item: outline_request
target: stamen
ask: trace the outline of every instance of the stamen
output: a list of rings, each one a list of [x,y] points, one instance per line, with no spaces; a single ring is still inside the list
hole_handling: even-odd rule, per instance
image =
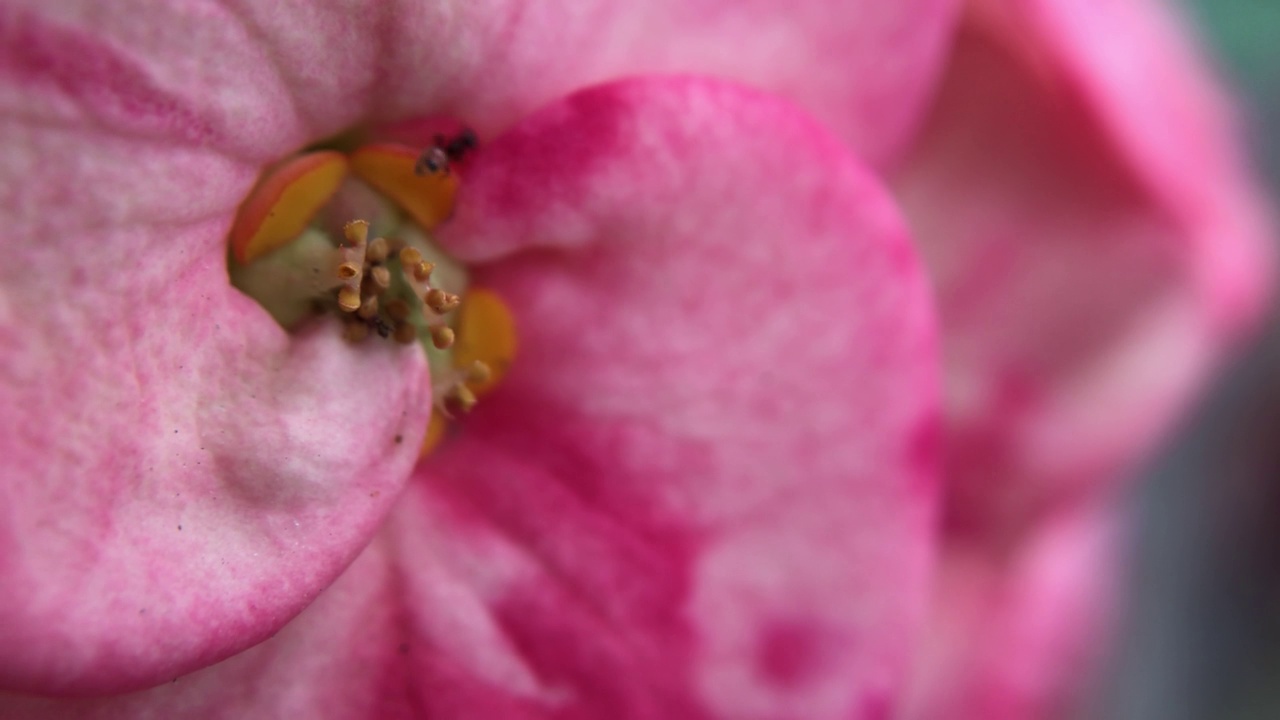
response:
[[[385,262],[389,255],[389,243],[385,237],[377,237],[369,243],[366,253],[366,259],[372,263],[380,263]]]
[[[463,296],[457,320],[457,341],[451,349],[453,368],[440,373],[433,365],[433,374],[437,378],[433,385],[433,395],[436,408],[422,454],[428,453],[444,438],[444,421],[452,418],[450,406],[462,412],[470,412],[484,394],[491,392],[508,370],[515,356],[517,343],[514,318],[506,303],[495,292],[482,288],[472,288]]]
[[[361,269],[353,263],[349,262],[344,262],[339,265],[337,273],[339,279],[343,281],[344,283],[361,277]]]
[[[488,364],[482,361],[477,360],[472,362],[471,366],[468,368],[467,379],[468,383],[483,384],[490,382],[493,376],[492,371]]]
[[[338,294],[338,304],[341,309],[346,312],[354,312],[358,310],[361,304],[360,295],[359,290],[348,287],[342,287]]]
[[[344,227],[344,233],[350,245],[344,245],[339,249],[343,260],[337,269],[337,276],[344,283],[338,295],[338,304],[343,311],[355,313],[362,305],[361,284],[363,277],[367,246],[368,222],[361,220],[348,222]]]
[[[454,309],[460,304],[460,300],[459,296],[445,292],[435,287],[424,295],[424,303],[435,312],[442,315]]]
[[[448,406],[450,401],[464,412],[470,412],[478,402],[477,395],[468,384],[476,381],[485,380],[491,377],[489,368],[485,363],[475,362],[469,368],[452,370],[433,385],[433,394],[438,411],[446,417],[450,417]]]
[[[405,281],[436,319],[427,318],[427,324],[432,345],[439,350],[446,350],[452,346],[455,340],[455,332],[443,321],[438,318],[458,305],[460,301],[457,296],[430,285],[430,276],[435,267],[433,263],[423,260],[420,251],[412,247],[406,247],[400,251],[399,257],[403,277]],[[405,311],[400,308],[396,308],[397,315]]]
[[[366,243],[367,239],[369,225],[367,221],[356,219],[345,224],[343,229],[345,238],[354,246],[364,247]]]
[[[399,255],[399,259],[403,267],[413,267],[422,262],[422,256],[420,251],[412,247],[405,247],[400,250]]]
[[[453,345],[455,338],[454,331],[445,324],[430,326],[430,331],[433,345],[438,349],[442,350],[447,349]]]
[[[477,396],[470,390],[466,384],[459,384],[454,391],[454,397],[463,412],[469,412],[473,409],[477,402]]]

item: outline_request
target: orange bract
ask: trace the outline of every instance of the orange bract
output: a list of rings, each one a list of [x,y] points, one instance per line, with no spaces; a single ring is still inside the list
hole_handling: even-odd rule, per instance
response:
[[[239,208],[229,238],[233,257],[242,265],[280,247],[299,235],[318,211],[335,193],[348,172],[348,161],[341,153],[330,151],[317,151],[296,156],[282,162],[266,172]]]
[[[493,291],[482,288],[471,288],[464,294],[457,322],[457,339],[453,349],[453,362],[456,368],[468,368],[478,361],[488,366],[488,377],[478,380],[473,378],[466,383],[475,394],[482,396],[492,390],[505,376],[516,354],[518,343],[514,318],[507,304]]]
[[[444,439],[448,426],[448,421],[438,410],[432,412],[427,430],[420,452],[420,456],[426,456]]]
[[[425,230],[430,230],[449,217],[453,210],[458,182],[456,173],[430,173],[420,176],[413,171],[420,152],[410,147],[392,144],[377,144],[363,147],[353,153],[350,158],[352,171],[365,182],[395,202]]]
[[[499,295],[489,289],[473,288],[464,293],[457,320],[457,339],[452,348],[452,364],[460,374],[458,391],[471,395],[471,401],[492,391],[508,372],[516,354],[518,343],[514,318],[509,308]],[[425,456],[434,450],[445,437],[449,423],[447,417],[438,410],[433,413],[421,454]]]

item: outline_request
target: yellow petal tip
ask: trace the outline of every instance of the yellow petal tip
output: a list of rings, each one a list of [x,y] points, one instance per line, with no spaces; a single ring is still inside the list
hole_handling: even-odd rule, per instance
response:
[[[448,424],[448,420],[438,411],[433,411],[431,415],[427,431],[420,452],[420,457],[424,457],[428,455],[438,446],[445,436]]]
[[[293,157],[268,170],[239,208],[229,236],[232,255],[240,264],[245,264],[280,247],[299,235],[315,215],[336,192],[347,174],[349,165],[346,157],[335,151],[317,151]]]
[[[394,144],[378,144],[365,146],[355,151],[350,158],[352,171],[362,180],[392,200],[406,212],[425,230],[432,230],[452,214],[458,185],[457,173],[435,173],[417,174],[414,169],[420,153],[411,147]]]
[[[509,307],[497,293],[482,287],[473,287],[464,294],[458,312],[456,341],[453,347],[453,362],[456,368],[471,368],[477,361],[488,367],[485,377],[472,377],[467,384],[477,396],[483,396],[499,384],[508,371],[516,355],[518,342],[514,317]]]

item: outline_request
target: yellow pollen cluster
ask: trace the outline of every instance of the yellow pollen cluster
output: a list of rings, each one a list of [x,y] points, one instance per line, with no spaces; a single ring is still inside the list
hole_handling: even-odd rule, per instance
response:
[[[398,261],[400,276],[423,305],[423,313],[433,346],[442,350],[450,347],[454,340],[454,332],[446,323],[443,316],[460,304],[460,297],[431,286],[432,263],[424,261],[420,251],[399,241],[380,237],[368,240],[369,224],[363,220],[353,220],[343,227],[346,242],[339,248],[339,262],[334,273],[340,285],[337,294],[337,305],[344,314],[344,335],[352,342],[363,341],[371,332],[383,337],[393,337],[397,342],[408,344],[417,341],[418,329],[411,321],[412,309],[404,299],[391,296],[392,270],[388,263],[393,259]]]

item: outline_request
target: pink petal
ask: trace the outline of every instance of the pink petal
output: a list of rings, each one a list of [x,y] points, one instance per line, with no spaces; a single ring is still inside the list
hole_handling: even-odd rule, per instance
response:
[[[317,4],[306,0],[144,3],[103,5],[93,0],[70,0],[53,4],[24,0],[78,47],[98,48],[78,61],[59,59],[53,67],[78,97],[121,113],[152,113],[217,147],[265,160],[362,122],[398,120],[425,114],[452,114],[472,124],[487,137],[512,124],[530,110],[578,87],[613,77],[652,72],[694,72],[741,80],[802,102],[874,163],[887,162],[912,134],[939,70],[959,0],[778,0],[617,3],[605,0],[442,2],[347,0]],[[8,23],[18,27],[12,46],[29,58],[54,49],[38,41],[30,51],[27,13],[10,9]],[[139,82],[164,91],[171,102],[146,103]],[[119,60],[112,65],[92,62],[106,48]]]
[[[920,612],[929,555],[937,444],[935,351],[928,293],[900,220],[885,193],[836,140],[782,101],[729,86],[694,80],[636,80],[589,90],[548,107],[484,149],[468,171],[458,214],[445,239],[464,257],[489,257],[476,279],[509,300],[521,327],[521,351],[507,378],[425,463],[380,537],[331,589],[276,637],[228,661],[147,692],[91,703],[9,698],[0,707],[30,719],[71,714],[87,717],[530,718],[891,718]]]
[[[171,677],[155,688],[107,698],[39,698],[30,696],[0,695],[0,717],[30,720],[77,718],[84,720],[128,720],[302,718],[314,719],[389,720],[411,717],[399,648],[400,632],[395,613],[397,600],[388,544],[380,537],[312,604],[271,639],[222,662],[189,675]]]
[[[913,134],[941,68],[944,51],[960,5],[957,0],[899,0],[890,4],[873,0],[668,0],[663,2],[619,3],[606,0],[527,4],[516,0],[493,0],[482,7],[472,2],[446,10],[403,14],[396,38],[382,46],[392,50],[390,63],[404,68],[382,100],[393,113],[408,115],[423,112],[416,98],[429,94],[444,97],[448,111],[473,123],[485,135],[504,128],[538,105],[584,85],[623,76],[650,73],[698,73],[742,81],[798,102],[836,129],[839,134],[874,165],[887,164]],[[446,78],[418,71],[423,66],[447,68]]]
[[[259,169],[203,147],[207,117],[158,87],[104,39],[32,20],[8,8],[0,12],[6,38],[0,55],[0,321],[0,453],[4,460],[0,499],[0,687],[33,691],[96,692],[142,687],[209,664],[266,637],[300,610],[336,577],[372,535],[411,469],[430,405],[425,366],[418,354],[387,349],[352,350],[329,325],[290,338],[257,305],[227,284],[225,235],[234,209]]]
[[[1063,510],[1035,529],[1017,550],[1003,555],[978,546],[954,542],[944,552],[935,594],[945,600],[935,604],[925,634],[927,640],[904,717],[908,720],[1037,720],[1076,717],[1106,649],[1102,644],[1114,622],[1115,582],[1119,568],[1119,536],[1115,513],[1099,504]]]
[[[409,558],[444,551],[405,570],[415,633],[442,657],[417,667],[430,688],[469,678],[455,692],[422,699],[443,717],[468,717],[459,708],[496,692],[537,706],[566,702],[566,717],[889,717],[904,669],[926,568],[937,432],[930,303],[901,221],[876,182],[819,127],[779,100],[707,80],[634,80],[587,90],[539,112],[481,151],[461,188],[459,210],[441,238],[460,258],[483,261],[475,280],[506,297],[521,329],[521,351],[507,378],[428,463],[410,499],[427,517],[396,525]],[[476,596],[470,604],[445,600],[458,592]]]
[[[1151,3],[1009,2],[983,2],[963,30],[929,128],[896,185],[936,281],[946,338],[951,499],[947,515],[952,530],[1007,538],[1066,497],[1085,494],[1124,475],[1169,423],[1227,342],[1259,313],[1269,278],[1263,214],[1241,165],[1223,102],[1167,16]]]

